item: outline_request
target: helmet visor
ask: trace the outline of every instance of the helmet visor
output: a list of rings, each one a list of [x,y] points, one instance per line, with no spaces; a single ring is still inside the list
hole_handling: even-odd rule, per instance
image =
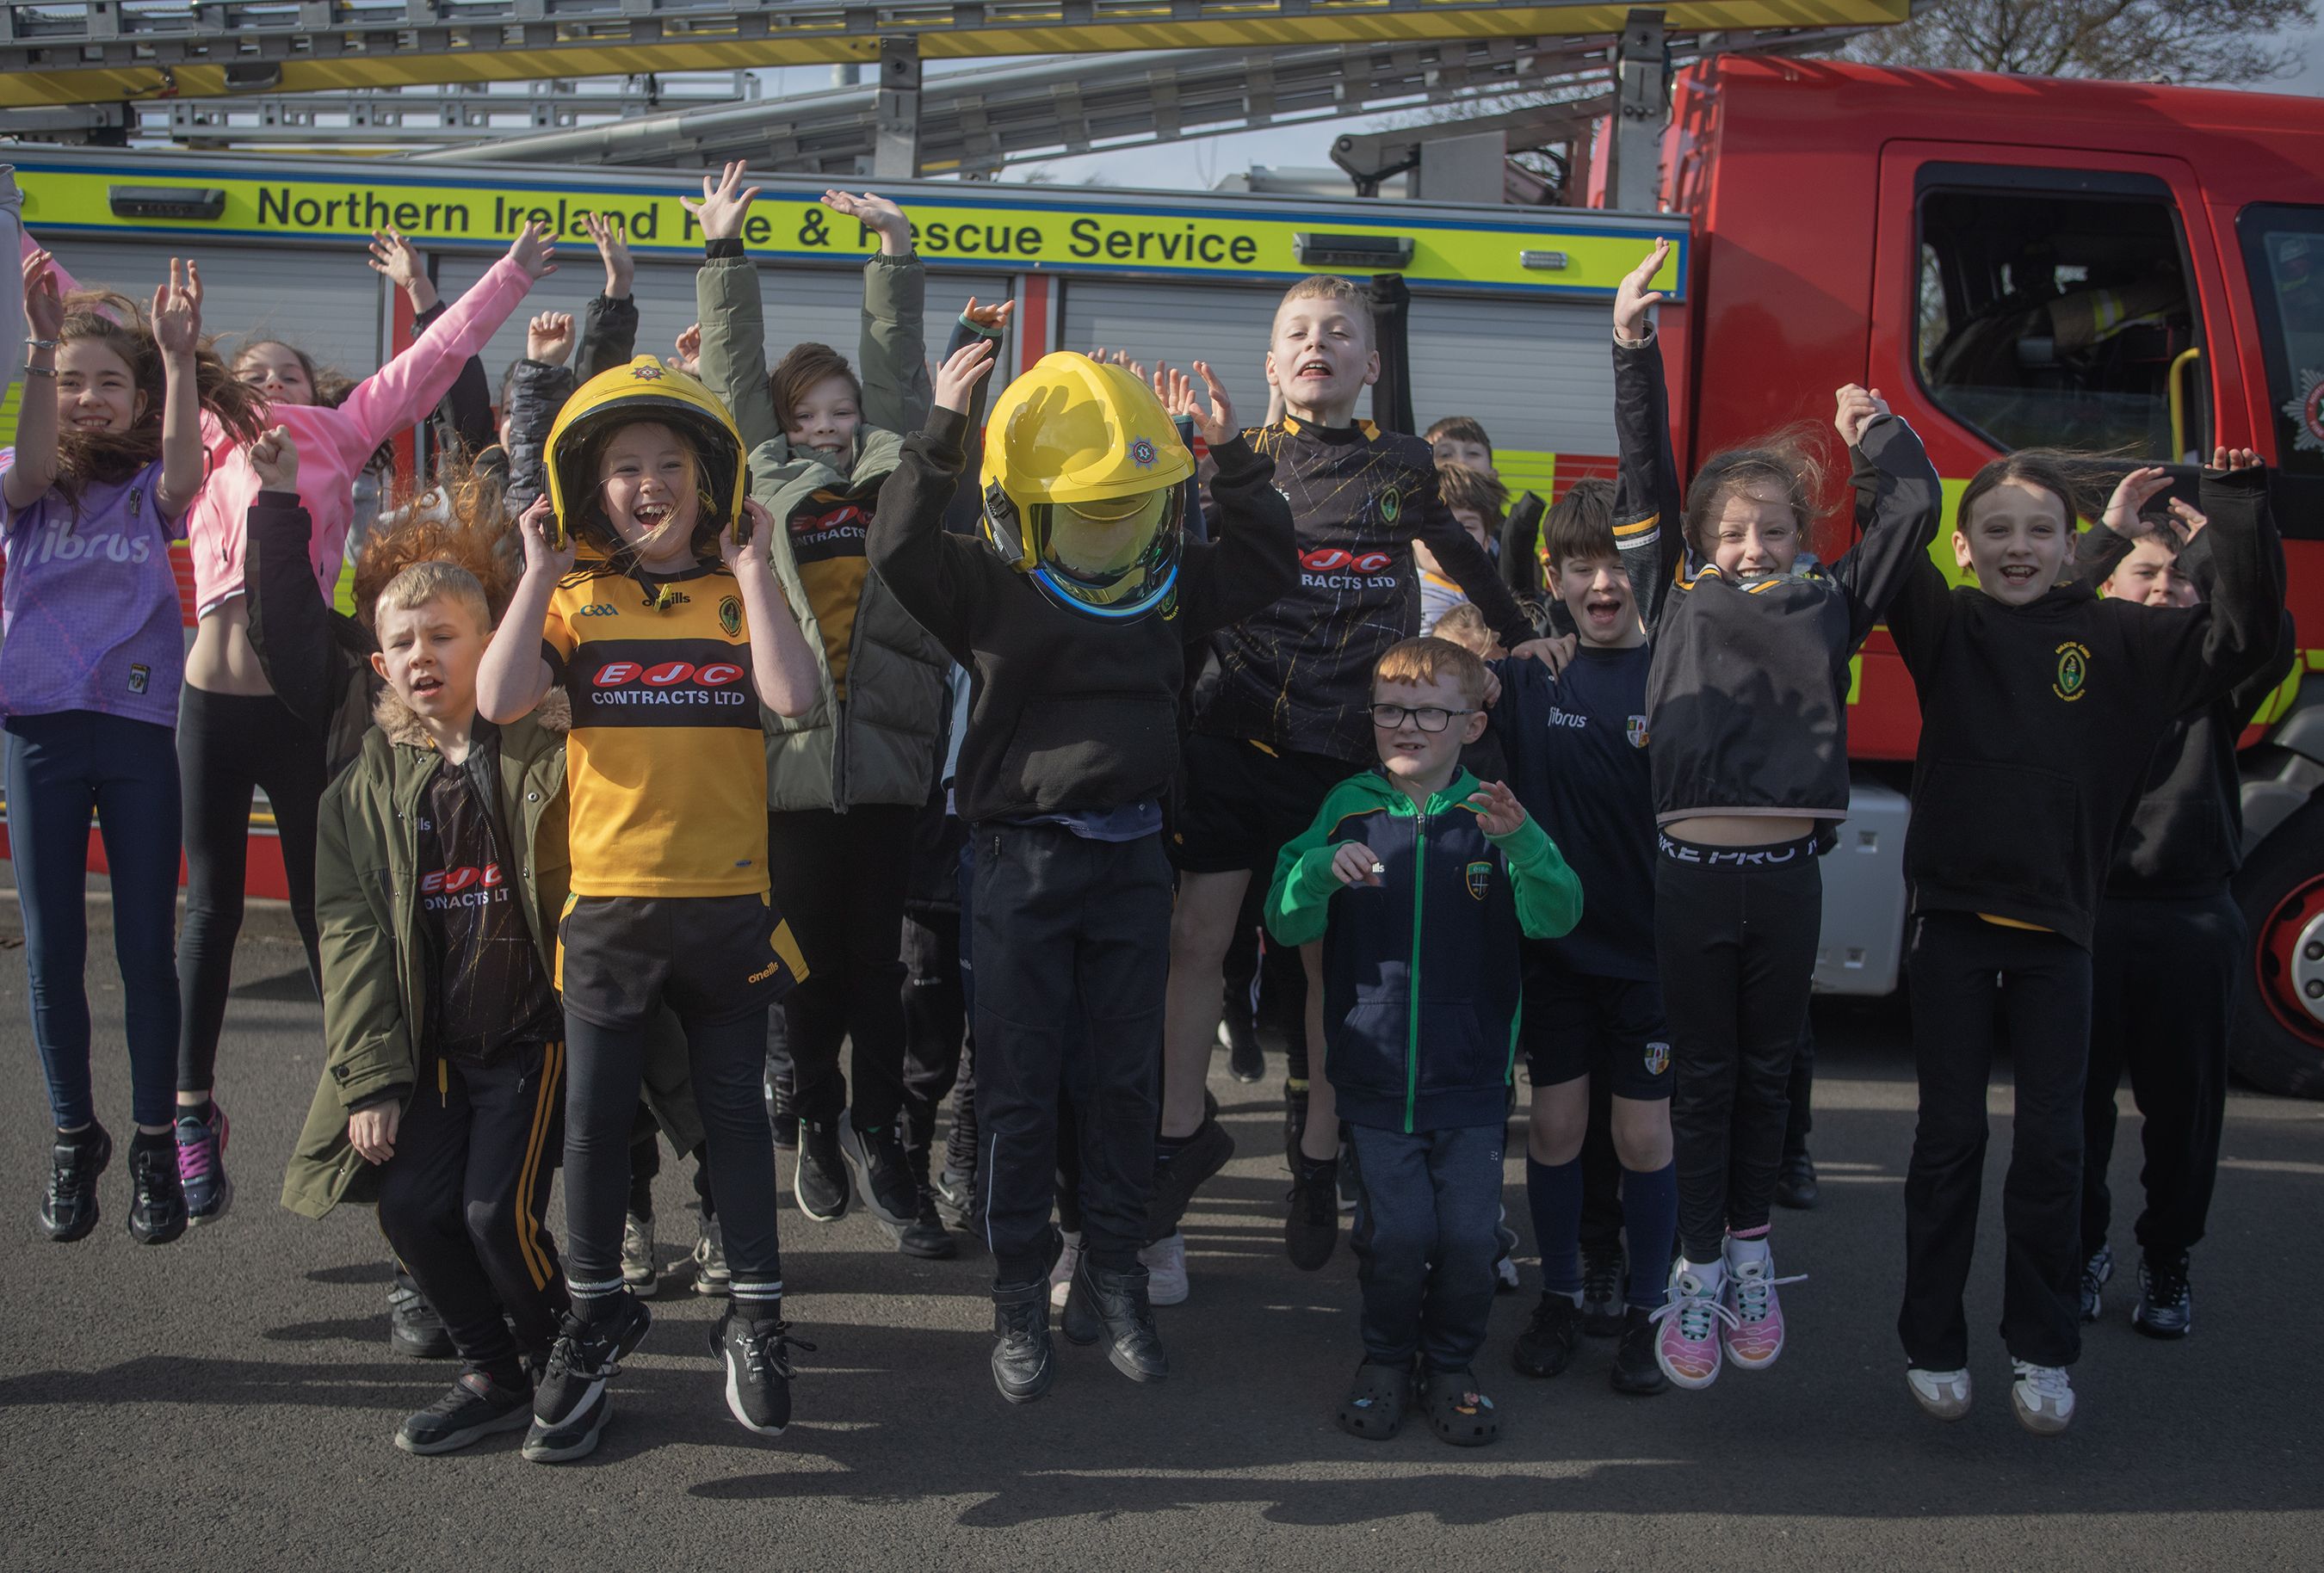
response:
[[[1116,501],[1046,505],[1036,509],[1038,564],[1059,591],[1093,607],[1111,607],[1135,601],[1168,578],[1177,555],[1182,488],[1174,485]]]

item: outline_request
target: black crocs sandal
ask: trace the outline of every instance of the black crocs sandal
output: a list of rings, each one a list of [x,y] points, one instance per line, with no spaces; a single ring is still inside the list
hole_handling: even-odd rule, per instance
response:
[[[1337,1423],[1351,1435],[1369,1440],[1388,1440],[1399,1433],[1412,1399],[1413,1381],[1409,1368],[1379,1364],[1368,1360],[1360,1365],[1349,1392],[1337,1412]]]
[[[1419,1401],[1425,1409],[1431,1428],[1443,1441],[1460,1447],[1483,1446],[1499,1439],[1501,1422],[1492,1401],[1480,1391],[1472,1371],[1431,1372],[1420,1381]]]

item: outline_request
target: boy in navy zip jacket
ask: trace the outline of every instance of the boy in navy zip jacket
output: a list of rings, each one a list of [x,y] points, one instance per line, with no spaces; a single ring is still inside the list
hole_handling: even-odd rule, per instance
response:
[[[1326,1065],[1357,1163],[1360,1195],[1353,1242],[1361,1272],[1365,1357],[1337,1419],[1351,1435],[1384,1440],[1400,1429],[1420,1360],[1418,1399],[1441,1439],[1467,1447],[1498,1436],[1499,1418],[1470,1367],[1484,1339],[1493,1293],[1507,1106],[1520,992],[1519,935],[1546,939],[1570,933],[1582,915],[1582,886],[1548,837],[1502,783],[1481,785],[1459,767],[1460,749],[1483,732],[1487,669],[1474,655],[1443,639],[1416,639],[1391,647],[1377,666],[1370,718],[1381,766],[1334,786],[1311,826],[1280,851],[1265,912],[1269,933],[1286,945],[1323,942]]]

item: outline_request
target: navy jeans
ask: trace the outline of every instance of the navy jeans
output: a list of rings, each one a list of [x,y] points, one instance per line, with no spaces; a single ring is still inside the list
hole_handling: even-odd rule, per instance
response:
[[[115,951],[122,980],[135,1121],[164,1126],[173,1118],[180,1009],[173,942],[179,869],[180,785],[173,733],[164,726],[92,712],[73,711],[8,719],[7,805],[11,852],[23,911],[33,1035],[43,1066],[53,1118],[59,1128],[84,1127],[94,1118],[89,1068],[91,1027],[85,989],[87,841],[92,811],[97,818],[113,889]]]
[[[1409,1134],[1355,1125],[1347,1127],[1359,1177],[1359,1201],[1351,1241],[1359,1261],[1362,1296],[1361,1331],[1368,1361],[1408,1366],[1416,1352],[1428,1371],[1457,1372],[1469,1368],[1484,1343],[1496,1287],[1493,1263],[1498,1253],[1506,1125],[1498,1123]]]

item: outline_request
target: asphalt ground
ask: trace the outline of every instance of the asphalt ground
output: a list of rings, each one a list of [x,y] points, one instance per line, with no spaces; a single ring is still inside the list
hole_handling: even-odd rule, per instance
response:
[[[1772,1372],[1729,1375],[1709,1393],[1624,1398],[1606,1384],[1611,1344],[1591,1341],[1561,1378],[1528,1383],[1506,1364],[1534,1292],[1502,1296],[1480,1373],[1506,1415],[1503,1441],[1476,1452],[1445,1447],[1416,1421],[1386,1445],[1347,1438],[1331,1417],[1357,1359],[1355,1268],[1344,1242],[1322,1273],[1296,1272],[1281,1251],[1280,1062],[1258,1086],[1213,1081],[1239,1154],[1188,1217],[1194,1298],[1158,1315],[1176,1369],[1159,1387],[1133,1387],[1093,1351],[1062,1346],[1058,1384],[1036,1406],[1005,1406],[988,1376],[990,1260],[972,1246],[946,1264],[902,1259],[862,1214],[818,1227],[783,1203],[789,1315],[819,1350],[801,1357],[793,1428],[762,1443],[727,1419],[704,1338],[715,1306],[687,1292],[687,1166],[668,1164],[658,1193],[666,1274],[653,1330],[617,1382],[617,1414],[595,1458],[567,1467],[525,1464],[512,1435],[443,1458],[407,1458],[389,1441],[399,1418],[438,1395],[452,1368],[394,1357],[386,1346],[386,1254],[367,1212],[349,1208],[318,1224],[276,1206],[281,1171],[320,1069],[319,1022],[280,923],[247,936],[220,1070],[239,1193],[232,1217],[166,1247],[139,1247],[125,1233],[126,1167],[116,1154],[93,1237],[58,1247],[34,1227],[49,1136],[16,956],[0,956],[0,1031],[18,1095],[1,1105],[0,1565],[10,1568],[582,1567],[1267,1568],[2314,1568],[2324,1565],[2324,1393],[2316,1308],[2324,1302],[2324,1107],[2236,1093],[2211,1237],[2196,1256],[2197,1332],[2172,1345],[2132,1331],[2128,1260],[2075,1373],[2081,1412],[2064,1438],[2029,1437],[2010,1417],[1998,1322],[2001,1187],[2009,1091],[1998,1086],[1979,1267],[1970,1301],[1978,1408],[1956,1426],[1928,1421],[1908,1399],[1893,1326],[1902,1268],[1902,1182],[1914,1102],[1900,1011],[1840,1005],[1822,1010],[1815,1150],[1825,1177],[1821,1207],[1778,1222],[1779,1265],[1812,1276],[1785,1292],[1791,1346]],[[128,1083],[107,935],[97,934],[92,971],[100,1114],[125,1145]],[[2114,1174],[2121,1195],[2136,1195],[2136,1117],[2128,1115]],[[1512,1141],[1508,1208],[1523,1228],[1522,1143]],[[15,941],[14,909],[0,906],[0,946]]]

